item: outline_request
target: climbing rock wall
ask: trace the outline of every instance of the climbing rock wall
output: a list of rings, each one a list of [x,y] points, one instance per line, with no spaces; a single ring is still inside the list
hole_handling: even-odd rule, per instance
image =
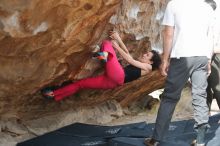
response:
[[[45,105],[45,100],[39,95],[39,90],[46,86],[50,85],[59,84],[67,80],[76,80],[97,74],[103,71],[101,65],[97,62],[91,59],[91,55],[95,48],[95,46],[100,44],[103,39],[108,39],[108,32],[113,29],[119,31],[121,36],[127,45],[132,55],[136,57],[146,50],[158,49],[160,45],[160,31],[161,27],[159,25],[166,2],[165,0],[85,0],[18,0],[1,0],[0,3],[0,102],[0,115],[13,114],[17,116],[22,113],[28,114],[30,117],[33,116],[33,110],[37,110],[45,107],[52,108],[58,105],[54,102],[49,106]],[[152,90],[157,89],[155,86]],[[162,85],[163,81],[158,87]],[[119,90],[122,92],[125,90]]]

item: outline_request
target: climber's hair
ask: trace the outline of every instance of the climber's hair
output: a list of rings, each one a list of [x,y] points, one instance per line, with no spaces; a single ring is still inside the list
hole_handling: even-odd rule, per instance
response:
[[[161,58],[158,52],[154,50],[149,51],[153,53],[153,55],[151,59],[152,63],[153,61],[152,66],[152,70],[158,69],[161,64]]]
[[[216,2],[213,0],[205,0],[205,2],[211,6],[213,10],[216,10],[217,6]]]

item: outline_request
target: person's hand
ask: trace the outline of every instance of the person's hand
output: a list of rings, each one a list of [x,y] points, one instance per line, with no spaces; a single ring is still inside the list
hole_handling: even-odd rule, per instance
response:
[[[110,38],[115,39],[113,40],[120,41],[121,39],[121,38],[118,33],[119,32],[114,31],[110,31]]]
[[[169,62],[167,61],[163,61],[160,68],[161,73],[163,76],[167,76],[168,69],[169,65]]]

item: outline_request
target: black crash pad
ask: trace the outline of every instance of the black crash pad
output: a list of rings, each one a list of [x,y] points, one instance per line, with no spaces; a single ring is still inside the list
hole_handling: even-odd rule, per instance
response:
[[[123,125],[113,126],[106,126],[94,125],[79,123],[75,123],[56,130],[45,134],[17,144],[17,146],[144,146],[144,138],[152,135],[154,127],[154,123],[148,124],[144,122],[139,122],[141,123],[136,123]],[[160,143],[160,146],[190,146],[191,142],[196,138],[196,132],[193,128],[194,122],[193,118],[189,120],[180,121],[172,122],[170,125],[169,130],[165,138],[165,140]],[[220,146],[220,127],[218,122],[220,119],[220,114],[211,117],[209,122],[211,127],[206,133],[206,146]]]

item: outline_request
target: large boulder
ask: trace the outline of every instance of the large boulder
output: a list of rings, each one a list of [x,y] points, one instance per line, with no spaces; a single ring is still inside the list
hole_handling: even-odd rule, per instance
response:
[[[108,31],[114,29],[119,31],[123,39],[134,57],[136,57],[144,51],[154,49],[158,49],[160,45],[160,22],[166,2],[165,0],[147,1],[149,0],[67,0],[21,0],[17,1],[9,0],[1,0],[0,3],[0,102],[0,116],[7,115],[15,115],[23,118],[28,117],[38,117],[51,112],[51,107],[52,109],[63,103],[50,103],[46,102],[39,93],[39,90],[46,86],[63,83],[62,82],[68,80],[76,80],[97,74],[103,70],[101,65],[91,59],[91,52],[94,51],[95,46],[100,44],[103,39],[108,39]],[[152,79],[144,81],[145,77],[138,81],[114,90],[118,92],[110,96],[115,99],[114,95],[121,96],[120,99],[123,105],[127,105],[140,96],[148,93],[162,87],[164,82],[163,78],[154,72],[150,76]],[[103,92],[97,92],[93,97],[102,102],[109,100],[110,95],[110,91],[105,91],[104,95],[109,95],[102,98]],[[89,105],[86,98],[82,98],[81,104]],[[44,114],[35,114],[33,113],[42,111],[38,109],[45,109]],[[127,95],[129,95],[128,100],[121,100]],[[135,92],[129,89],[136,89],[142,92]],[[72,100],[67,100],[70,105]],[[96,104],[100,102],[92,102]]]

